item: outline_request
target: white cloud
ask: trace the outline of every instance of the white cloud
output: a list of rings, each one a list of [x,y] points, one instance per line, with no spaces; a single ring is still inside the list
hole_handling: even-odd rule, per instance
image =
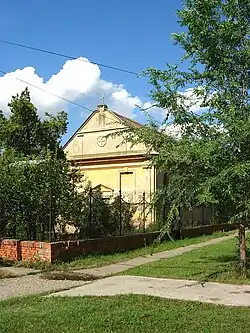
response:
[[[54,74],[46,81],[36,73],[35,67],[26,67],[22,69],[18,69],[5,75],[0,78],[0,110],[3,110],[5,114],[9,114],[8,104],[13,96],[22,91],[28,86],[31,96],[32,101],[38,109],[40,115],[42,118],[45,112],[49,112],[53,114],[61,110],[67,110],[68,104],[59,98],[44,92],[47,91],[72,101],[95,108],[97,104],[101,103],[101,96],[105,95],[105,102],[111,109],[129,117],[134,117],[133,110],[138,106],[144,109],[148,108],[148,113],[160,122],[163,121],[166,111],[153,105],[151,102],[142,101],[140,97],[131,95],[121,84],[117,84],[101,79],[101,71],[98,65],[90,63],[88,58],[81,58],[66,61],[60,71]],[[194,94],[194,90],[191,88],[183,92],[184,104],[190,102],[190,109],[196,111],[200,111],[200,101]],[[41,90],[26,84],[15,79],[15,77],[28,82],[40,88]],[[86,112],[79,109],[79,115],[86,117]]]
[[[180,92],[180,98],[179,103],[180,103],[188,108],[190,112],[198,113],[203,111],[207,108],[202,107],[202,104],[203,100],[202,95],[198,96],[198,90],[201,94],[204,93],[204,89],[202,87],[194,89],[195,88],[189,88],[184,91],[185,92]]]
[[[165,131],[167,135],[171,136],[177,139],[180,139],[182,136],[183,131],[184,127],[178,124],[169,124],[165,126],[161,128],[161,129]]]
[[[206,110],[206,108],[202,106],[203,99],[202,96],[198,96],[197,93],[198,90],[193,88],[189,88],[182,92],[179,92],[179,96],[178,101],[179,105],[185,106],[186,110],[192,112],[196,113],[200,113]],[[167,109],[160,108],[156,106],[151,102],[145,102],[144,104],[140,105],[145,111],[147,113],[152,117],[160,122],[163,122],[170,119],[165,119],[167,114]],[[180,128],[176,125],[171,125],[171,133],[176,133],[180,131]],[[170,112],[168,116],[172,117],[171,112]],[[200,87],[200,92],[202,92],[202,87]],[[169,124],[166,126],[170,126]]]
[[[132,116],[132,112],[136,105],[142,105],[141,99],[137,96],[133,96],[125,89],[123,85],[117,85],[101,79],[101,72],[99,66],[91,63],[85,58],[77,58],[79,59],[66,61],[61,70],[53,75],[46,83],[43,78],[38,75],[33,67],[26,67],[7,74],[0,78],[0,107],[6,115],[10,112],[7,105],[10,101],[12,96],[22,91],[28,85],[15,79],[15,77],[28,82],[42,89],[72,101],[76,102],[80,100],[83,105],[86,100],[91,99],[95,102],[93,109],[101,100],[101,96],[105,95],[105,103],[112,109],[127,116]],[[32,86],[28,86],[31,96],[32,101],[38,109],[40,116],[43,116],[45,112],[49,112],[53,114],[62,109],[67,109],[67,103],[59,98],[51,95]]]

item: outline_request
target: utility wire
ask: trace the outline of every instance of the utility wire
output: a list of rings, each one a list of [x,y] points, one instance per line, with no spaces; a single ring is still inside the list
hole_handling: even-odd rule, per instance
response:
[[[0,74],[1,73],[5,75],[8,75],[13,78],[28,85],[44,92],[60,99],[72,104],[90,112],[94,111],[92,110],[91,109],[79,104],[72,101],[63,97],[53,93],[47,90],[37,86],[24,80],[12,75],[9,73],[3,72],[5,71],[0,70]]]
[[[0,39],[0,42],[3,43],[11,45],[16,46],[23,48],[41,52],[57,56],[69,59],[82,61],[85,62],[91,63],[99,66],[102,67],[130,74],[138,76],[140,74],[126,69],[116,67],[100,63],[86,60],[84,59],[80,59],[75,57],[60,53],[52,51],[34,47],[9,41]]]

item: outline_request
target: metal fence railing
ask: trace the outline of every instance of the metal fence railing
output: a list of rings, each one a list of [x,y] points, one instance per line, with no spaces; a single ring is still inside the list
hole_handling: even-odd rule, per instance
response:
[[[75,239],[95,238],[119,235],[125,235],[135,233],[144,233],[149,231],[155,231],[161,227],[157,223],[157,213],[153,206],[149,195],[145,192],[133,197],[120,191],[117,195],[112,194],[105,197],[101,192],[91,188],[88,193],[82,208],[75,220],[63,220],[57,215],[53,208],[53,201],[57,199],[51,195],[48,201],[48,205],[45,207],[41,205],[39,209],[44,210],[44,214],[39,213],[39,221],[36,217],[36,212],[31,212],[27,215],[31,218],[24,220],[22,217],[23,208],[18,201],[12,203],[16,206],[15,214],[9,217],[9,221],[3,225],[0,218],[0,239],[9,238],[45,241],[70,240]],[[175,224],[174,229],[182,229],[211,224],[212,218],[212,208],[206,207],[199,207],[192,211],[182,210],[179,221]],[[28,210],[28,206],[24,208]]]
[[[150,204],[146,199],[146,193],[144,192],[137,202],[125,200],[126,196],[120,194],[116,196],[110,196],[104,199],[100,198],[100,194],[90,190],[89,206],[88,209],[88,225],[86,222],[87,229],[85,233],[87,237],[105,236],[112,235],[121,235],[138,232],[145,232],[149,221],[149,215],[152,214]]]

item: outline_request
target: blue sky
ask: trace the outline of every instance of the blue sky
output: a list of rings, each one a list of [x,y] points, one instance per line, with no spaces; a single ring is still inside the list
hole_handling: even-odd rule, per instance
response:
[[[136,1],[128,0],[124,2],[109,0],[104,1],[98,0],[87,1],[79,0],[70,1],[62,0],[45,0],[41,1],[27,0],[1,0],[0,39],[12,41],[88,59],[88,60],[128,69],[132,71],[139,72],[149,66],[164,68],[164,62],[177,63],[182,53],[180,49],[172,44],[170,37],[170,32],[177,32],[181,30],[177,22],[176,9],[181,7],[181,0],[171,1],[161,0],[149,1]],[[124,110],[120,100],[113,106],[122,107],[115,110],[128,116],[133,115],[138,120],[142,120],[139,114],[129,110],[136,96],[143,103],[148,101],[149,86],[145,78],[139,79],[131,75],[100,67],[100,73],[92,74],[96,68],[91,67],[90,71],[84,68],[78,71],[76,66],[81,65],[78,60],[77,64],[68,64],[67,76],[72,69],[72,74],[68,80],[66,74],[56,77],[51,84],[46,86],[48,90],[53,88],[56,93],[60,92],[78,103],[93,109],[100,101],[102,93],[108,93],[105,97],[108,103],[113,93],[119,98],[125,94],[124,89],[129,95],[130,99]],[[0,70],[13,74],[35,84],[43,84],[62,69],[66,59],[0,43],[1,60]],[[68,133],[64,140],[74,132],[89,114],[78,107],[47,101],[48,97],[45,93],[35,96],[33,101],[37,101],[39,109],[46,108],[52,106],[67,110],[69,115],[69,122]],[[6,98],[21,88],[12,80],[6,84],[6,80],[0,78],[0,86],[6,90],[2,103],[6,103]],[[87,82],[93,80],[93,86],[82,93],[75,82],[73,76],[81,73]],[[114,86],[105,89],[102,82],[110,82]],[[68,86],[59,86],[63,80],[68,82]],[[81,79],[77,78],[79,85],[85,85]],[[35,72],[31,70],[22,71],[28,67],[34,68]],[[98,85],[95,83],[99,74]],[[123,85],[124,91],[122,88],[116,85]],[[0,107],[2,106],[0,94]],[[71,81],[74,87],[70,87]]]

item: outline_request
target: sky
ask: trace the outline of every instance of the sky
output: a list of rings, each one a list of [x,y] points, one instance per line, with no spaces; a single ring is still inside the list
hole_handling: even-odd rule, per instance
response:
[[[84,106],[92,110],[103,101],[113,110],[141,122],[145,121],[136,105],[147,106],[150,99],[149,95],[150,87],[146,78],[138,78],[137,76],[105,68],[91,63],[91,61],[126,69],[137,73],[151,66],[163,69],[166,63],[177,63],[182,54],[181,50],[172,43],[170,33],[182,31],[177,22],[176,10],[182,8],[181,0],[145,0],[129,0],[122,2],[115,0],[75,0],[71,1],[61,0],[45,0],[41,1],[27,0],[2,0],[0,6],[1,11],[0,30],[0,39],[6,40],[73,56],[79,60],[72,60],[0,43],[0,52],[1,56],[0,70],[9,74],[0,76],[0,108],[8,116],[9,110],[7,105],[12,96],[23,90],[27,85],[18,81],[13,77],[18,77],[39,87]],[[32,100],[38,109],[41,118],[45,112],[55,113],[62,110],[67,111],[69,122],[67,135],[62,140],[67,140],[90,114],[91,112],[70,104],[33,87],[29,87]],[[159,109],[155,117],[162,117]]]

